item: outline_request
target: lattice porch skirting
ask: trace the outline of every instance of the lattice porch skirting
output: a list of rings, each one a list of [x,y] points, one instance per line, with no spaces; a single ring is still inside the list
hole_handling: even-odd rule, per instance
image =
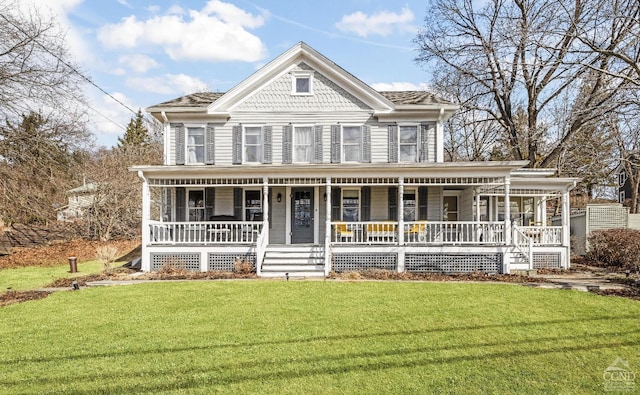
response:
[[[476,254],[442,253],[432,254],[424,253],[407,253],[405,256],[405,269],[409,272],[414,272],[418,273],[425,272],[450,273],[467,273],[472,272],[499,273],[502,266],[503,256],[501,253],[489,254]]]
[[[393,253],[338,253],[333,255],[333,263],[332,267],[333,271],[340,272],[360,271],[370,269],[379,269],[393,271],[397,270],[397,254]]]

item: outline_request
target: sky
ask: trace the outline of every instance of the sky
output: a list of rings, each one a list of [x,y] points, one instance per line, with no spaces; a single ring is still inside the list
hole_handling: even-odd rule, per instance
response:
[[[425,0],[295,0],[28,0],[40,13],[53,15],[64,30],[68,48],[74,61],[85,76],[90,78],[96,86],[87,84],[85,93],[91,108],[91,129],[99,146],[115,146],[135,111],[190,93],[205,91],[226,92],[298,42],[303,41],[375,89],[380,90],[404,90],[425,89],[430,78],[429,72],[415,63],[416,47],[412,42],[422,24],[427,5]]]

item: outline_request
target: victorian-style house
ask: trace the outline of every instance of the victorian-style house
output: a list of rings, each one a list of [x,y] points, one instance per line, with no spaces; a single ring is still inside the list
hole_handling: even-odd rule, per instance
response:
[[[456,112],[457,105],[424,91],[382,92],[375,90],[303,42],[298,43],[226,93],[196,93],[150,107],[146,110],[164,124],[164,165],[135,167],[143,183],[142,270],[155,271],[166,265],[178,265],[193,271],[231,270],[238,259],[254,262],[259,276],[325,276],[331,271],[350,271],[378,268],[396,271],[429,272],[467,272],[476,271],[507,273],[515,270],[569,266],[569,192],[577,180],[557,177],[554,169],[525,169],[525,161],[485,162],[444,162],[443,123]],[[551,226],[545,210],[550,199],[563,206],[561,226]]]

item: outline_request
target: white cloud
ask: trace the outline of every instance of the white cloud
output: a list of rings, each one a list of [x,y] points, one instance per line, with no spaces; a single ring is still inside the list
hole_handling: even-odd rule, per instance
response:
[[[122,105],[106,95],[90,94],[89,98],[92,103],[92,107],[90,123],[90,127],[97,139],[98,146],[114,146],[117,142],[116,136],[123,134],[128,123],[134,114]],[[122,103],[135,111],[140,107],[135,105],[124,93],[116,92],[111,95]]]
[[[133,8],[129,3],[127,0],[117,0],[117,1],[119,4],[131,9]]]
[[[210,0],[201,11],[193,10],[186,11],[172,9],[171,13],[140,20],[133,15],[123,19],[118,23],[103,26],[98,33],[98,40],[107,48],[133,48],[156,45],[162,47],[173,60],[242,61],[253,62],[263,59],[266,55],[266,49],[260,38],[247,31],[264,25],[264,17],[250,14],[232,4],[216,0]]]
[[[119,64],[125,66],[131,70],[137,73],[146,73],[148,70],[159,67],[160,65],[156,60],[148,56],[141,54],[122,55],[118,60]]]
[[[391,82],[389,83],[377,83],[371,84],[372,88],[378,91],[403,91],[430,90],[430,86],[426,83],[415,84],[410,82]]]
[[[187,94],[196,92],[200,92],[208,90],[207,84],[195,77],[192,77],[185,74],[166,74],[162,76],[144,78],[142,77],[134,77],[126,80],[127,87],[141,91],[165,95],[174,94]]]
[[[340,21],[334,25],[342,32],[353,33],[362,37],[367,37],[371,35],[387,36],[395,31],[402,32],[415,32],[417,27],[412,24],[415,18],[414,13],[405,5],[400,13],[388,11],[382,11],[369,15],[359,11],[348,15],[344,15]]]

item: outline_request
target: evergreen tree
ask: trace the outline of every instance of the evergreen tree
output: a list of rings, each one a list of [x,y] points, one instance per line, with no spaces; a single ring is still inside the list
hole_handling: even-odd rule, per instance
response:
[[[149,144],[150,140],[148,129],[144,121],[143,115],[140,109],[139,110],[135,117],[132,117],[123,136],[118,138],[118,147],[125,149],[129,147],[142,147]]]

